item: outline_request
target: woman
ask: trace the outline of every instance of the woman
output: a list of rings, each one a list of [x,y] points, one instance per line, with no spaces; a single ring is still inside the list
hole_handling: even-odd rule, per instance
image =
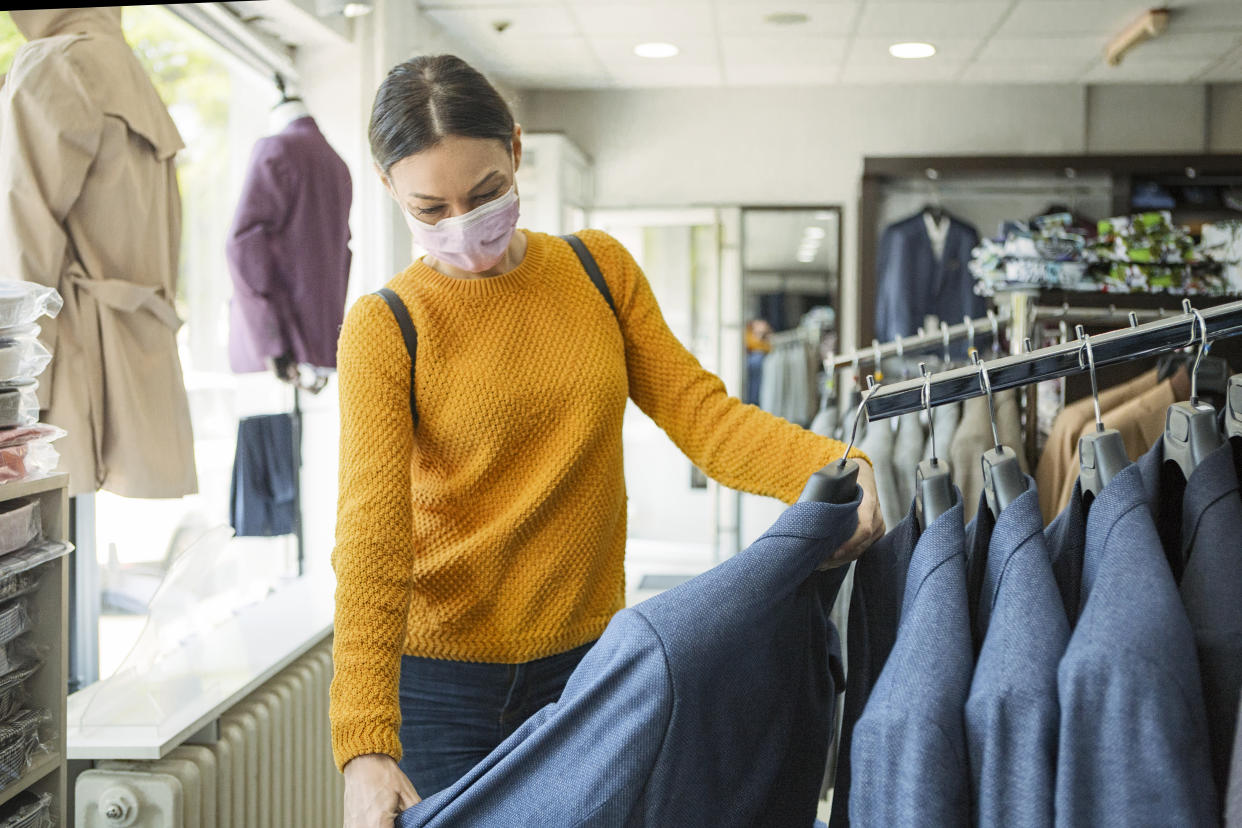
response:
[[[540,707],[557,698],[571,671],[625,600],[623,565],[627,519],[621,433],[627,396],[654,419],[695,463],[724,485],[793,502],[810,474],[842,454],[845,447],[729,397],[722,382],[704,369],[668,330],[644,274],[621,244],[598,230],[579,233],[603,273],[614,311],[565,240],[517,228],[516,173],[522,157],[521,132],[505,103],[485,78],[455,56],[417,57],[394,68],[378,91],[369,128],[376,169],[426,255],[388,283],[410,313],[418,337],[412,395],[409,354],[393,309],[379,296],[363,296],[346,316],[339,343],[342,428],[338,525],[333,565],[338,577],[331,713],[335,759],[345,776],[347,826],[388,828],[397,813],[457,780]],[[833,562],[849,562],[883,532],[868,464],[859,473],[864,493],[858,530]]]

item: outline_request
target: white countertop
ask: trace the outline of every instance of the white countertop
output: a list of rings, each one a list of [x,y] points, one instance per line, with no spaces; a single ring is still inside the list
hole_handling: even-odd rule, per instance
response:
[[[332,632],[334,583],[331,575],[301,577],[274,592],[263,601],[246,607],[208,634],[188,642],[174,657],[162,661],[152,678],[119,675],[117,681],[96,683],[68,697],[67,746],[68,759],[159,759],[216,720],[223,713],[326,638]]]

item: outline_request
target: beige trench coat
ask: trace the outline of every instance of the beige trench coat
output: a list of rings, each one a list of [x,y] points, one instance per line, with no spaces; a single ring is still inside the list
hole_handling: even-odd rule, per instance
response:
[[[55,357],[41,381],[40,402],[46,421],[66,429],[70,435],[58,443],[73,495],[104,489],[127,497],[174,498],[198,491],[189,410],[175,336],[181,322],[174,307],[180,240],[180,199],[173,157],[184,145],[165,107],[122,35],[119,7],[12,11],[14,23],[30,41],[18,51],[0,94],[0,175],[8,199],[0,213],[0,278],[25,280],[55,287],[66,301],[58,320],[42,319],[44,341]]]

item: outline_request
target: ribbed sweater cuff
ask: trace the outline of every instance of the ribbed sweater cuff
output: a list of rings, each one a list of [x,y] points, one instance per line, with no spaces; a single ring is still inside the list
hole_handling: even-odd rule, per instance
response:
[[[340,726],[333,730],[333,755],[338,770],[343,772],[345,765],[355,757],[368,754],[385,754],[400,762],[402,750],[398,734],[390,727],[379,725],[359,725],[354,727]]]

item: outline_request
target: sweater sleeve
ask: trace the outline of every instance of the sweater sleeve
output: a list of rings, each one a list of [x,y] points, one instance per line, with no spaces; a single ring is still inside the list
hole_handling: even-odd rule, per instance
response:
[[[788,503],[794,503],[811,474],[846,452],[843,443],[820,436],[729,395],[722,380],[704,368],[668,328],[647,279],[627,250],[611,236],[599,231],[584,231],[580,235],[594,254],[613,294],[624,338],[630,394],[635,403],[663,429],[687,457],[721,485],[755,494],[776,497]],[[854,449],[849,455],[868,461],[864,454]]]
[[[381,298],[365,295],[353,306],[344,323],[338,345],[341,425],[338,517],[332,565],[337,577],[333,645],[334,673],[330,693],[330,714],[333,751],[338,770],[358,754],[383,753],[400,760],[398,684],[401,652],[404,645],[412,586],[413,548],[411,496],[411,468],[414,436],[409,403],[410,362],[396,321]]]

